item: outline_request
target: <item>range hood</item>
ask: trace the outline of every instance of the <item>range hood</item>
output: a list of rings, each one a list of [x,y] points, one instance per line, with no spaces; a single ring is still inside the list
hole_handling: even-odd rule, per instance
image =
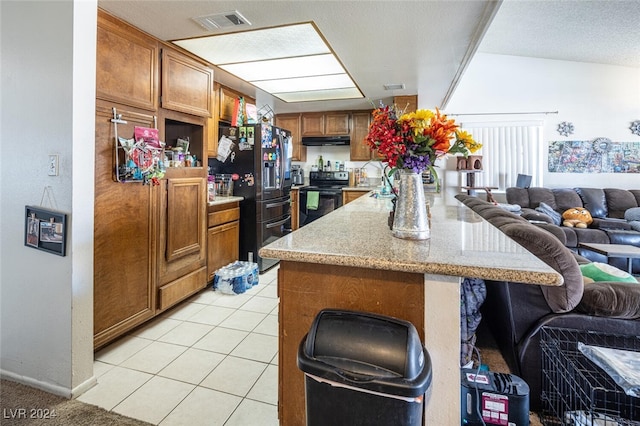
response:
[[[332,145],[336,146],[343,145],[350,145],[350,138],[349,134],[344,136],[320,136],[306,137],[302,137],[302,144],[305,146],[321,146]]]

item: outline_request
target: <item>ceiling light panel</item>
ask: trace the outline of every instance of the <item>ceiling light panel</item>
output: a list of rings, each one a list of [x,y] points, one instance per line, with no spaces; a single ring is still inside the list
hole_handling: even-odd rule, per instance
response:
[[[347,89],[339,89],[319,91],[300,92],[280,93],[274,93],[272,94],[285,102],[295,102],[318,101],[342,99],[355,99],[364,97],[357,88],[349,88]]]
[[[281,58],[297,56],[306,56],[332,52],[311,23],[288,26],[218,35],[193,39],[175,41],[174,43],[217,65]]]
[[[263,61],[240,63],[236,64],[222,65],[219,67],[247,81],[269,80],[279,78],[286,78],[344,73],[344,69],[337,59],[332,54],[325,54],[321,55],[296,57]]]
[[[307,77],[260,81],[251,83],[263,90],[269,93],[293,92],[302,91],[312,91],[324,89],[329,89],[350,88],[355,86],[347,74],[334,75]]]

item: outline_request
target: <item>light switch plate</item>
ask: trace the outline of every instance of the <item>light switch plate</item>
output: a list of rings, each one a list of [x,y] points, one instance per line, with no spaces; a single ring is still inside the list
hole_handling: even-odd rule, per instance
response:
[[[48,175],[51,176],[58,176],[59,172],[59,155],[55,154],[50,154],[48,157]]]

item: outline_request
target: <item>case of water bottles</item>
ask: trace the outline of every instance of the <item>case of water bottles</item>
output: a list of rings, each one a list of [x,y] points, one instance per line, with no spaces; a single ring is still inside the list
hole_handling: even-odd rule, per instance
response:
[[[213,289],[222,293],[229,294],[242,294],[259,283],[259,271],[257,263],[244,261],[236,261],[217,270],[214,276],[213,285]]]

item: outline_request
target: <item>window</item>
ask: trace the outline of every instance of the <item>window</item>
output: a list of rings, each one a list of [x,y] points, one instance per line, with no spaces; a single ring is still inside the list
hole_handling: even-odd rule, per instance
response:
[[[515,186],[518,173],[532,176],[531,186],[542,186],[543,136],[543,121],[537,119],[536,121],[500,122],[465,122],[461,124],[461,128],[472,134],[475,140],[483,144],[483,148],[475,154],[482,155],[483,173],[479,173],[476,179],[476,186],[497,186],[501,192],[508,187]]]

